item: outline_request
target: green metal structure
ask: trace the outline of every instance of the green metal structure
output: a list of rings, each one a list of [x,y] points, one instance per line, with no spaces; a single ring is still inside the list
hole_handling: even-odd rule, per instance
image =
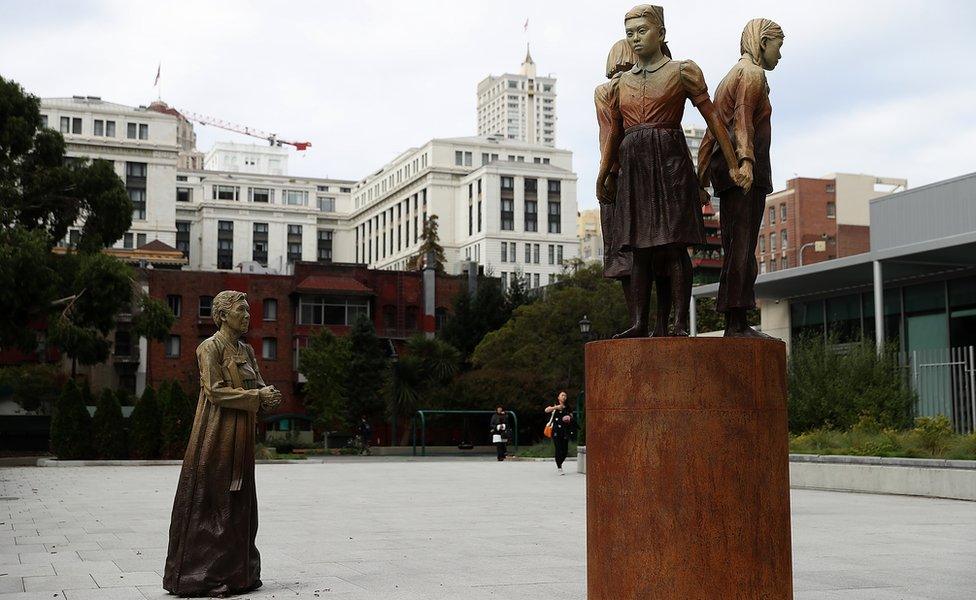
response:
[[[427,415],[440,414],[488,415],[495,414],[495,411],[485,410],[417,410],[411,422],[412,433],[413,455],[417,457],[417,429],[419,420],[420,432],[421,456],[426,456],[426,437]],[[513,411],[505,411],[513,418],[513,435],[512,439],[514,446],[514,450],[517,454],[518,448],[518,419],[517,414]]]

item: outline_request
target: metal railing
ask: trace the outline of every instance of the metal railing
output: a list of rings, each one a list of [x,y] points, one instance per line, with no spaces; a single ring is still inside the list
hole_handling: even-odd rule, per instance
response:
[[[956,432],[966,434],[976,432],[976,346],[918,350],[900,353],[900,364],[905,369],[907,377],[918,398],[915,410],[916,416],[932,416],[943,415],[950,419]]]

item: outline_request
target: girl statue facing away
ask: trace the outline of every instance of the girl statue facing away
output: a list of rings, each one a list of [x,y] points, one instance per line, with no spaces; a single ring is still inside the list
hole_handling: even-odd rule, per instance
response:
[[[601,203],[613,203],[610,252],[631,252],[633,263],[630,277],[631,327],[614,337],[623,338],[647,336],[648,330],[647,318],[653,274],[657,272],[670,277],[672,300],[676,310],[672,335],[688,336],[692,277],[692,267],[687,247],[705,242],[700,203],[707,200],[707,195],[700,189],[681,125],[686,99],[690,99],[701,113],[730,164],[736,164],[733,148],[709,98],[703,74],[694,61],[673,61],[665,39],[663,7],[640,4],[625,15],[626,38],[638,59],[632,68],[613,77],[607,90],[609,130],[601,147],[601,160],[597,183],[597,196]],[[742,178],[738,170],[732,170],[728,176],[738,182]]]
[[[213,299],[212,314],[219,330],[196,348],[200,375],[200,393],[193,425],[183,463],[173,507],[163,585],[166,590],[180,596],[208,596],[217,597],[246,592],[260,587],[260,556],[255,544],[258,521],[254,469],[254,444],[255,416],[259,409],[272,409],[281,403],[281,392],[263,382],[252,347],[240,338],[249,328],[249,307],[244,292],[222,291]]]
[[[771,138],[769,89],[765,73],[774,69],[780,60],[784,34],[780,26],[769,19],[752,19],[745,25],[740,42],[740,58],[716,89],[715,104],[721,122],[731,131],[735,149],[735,162],[730,162],[724,152],[715,152],[711,130],[704,135],[699,154],[699,173],[701,184],[706,187],[711,180],[722,206],[721,233],[724,257],[717,300],[717,310],[726,314],[726,337],[769,337],[749,327],[746,312],[756,306],[754,286],[758,271],[755,256],[756,244],[765,209],[766,195],[772,191],[769,149]],[[727,176],[729,164],[740,170],[741,180],[736,182]]]

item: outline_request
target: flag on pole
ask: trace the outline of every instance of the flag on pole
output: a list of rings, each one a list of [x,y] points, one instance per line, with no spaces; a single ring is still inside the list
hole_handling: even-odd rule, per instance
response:
[[[154,83],[154,87],[158,85],[159,83],[161,71],[161,62],[160,62],[157,69],[157,73],[155,77]]]
[[[526,32],[528,31],[529,23],[529,19],[527,18],[524,24],[523,30]]]

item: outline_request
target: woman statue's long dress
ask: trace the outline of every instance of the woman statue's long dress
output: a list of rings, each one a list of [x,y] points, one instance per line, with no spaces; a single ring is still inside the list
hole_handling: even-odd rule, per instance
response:
[[[280,393],[264,384],[252,348],[230,327],[223,325],[217,333],[200,344],[197,353],[200,376],[200,394],[173,507],[163,586],[167,591],[182,596],[221,596],[260,588],[260,555],[255,545],[258,518],[254,471],[254,442],[255,416],[264,401],[266,406],[273,406]],[[222,292],[214,301],[214,311],[247,311],[246,297],[240,292]],[[249,319],[243,316],[245,330]],[[222,294],[234,294],[229,299]]]

